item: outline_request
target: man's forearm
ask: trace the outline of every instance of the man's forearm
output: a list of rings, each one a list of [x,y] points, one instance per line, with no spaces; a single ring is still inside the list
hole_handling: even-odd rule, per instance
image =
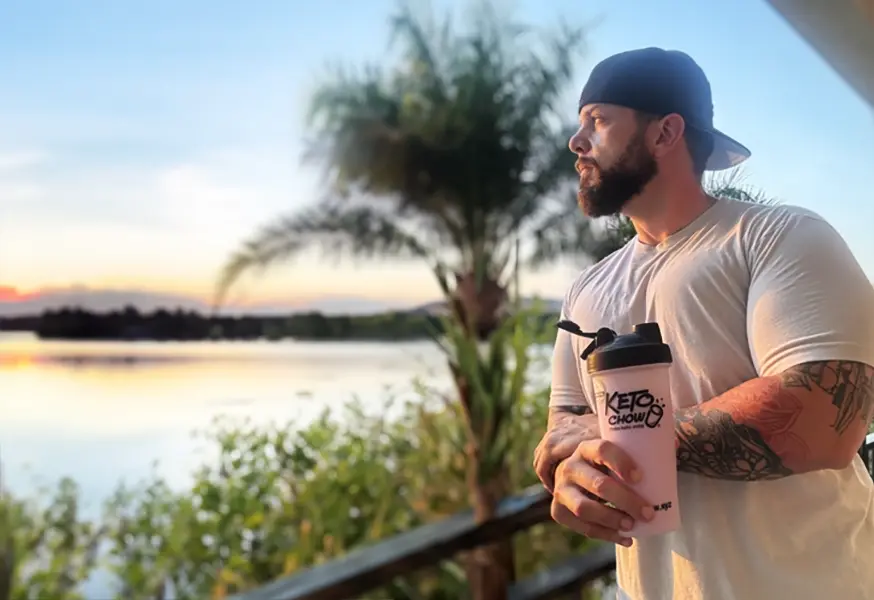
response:
[[[586,405],[562,405],[550,407],[548,414],[548,428],[551,429],[557,426],[564,420],[572,420],[575,424],[579,422],[578,416],[593,415],[592,410]]]
[[[874,368],[845,360],[802,364],[779,376],[753,379],[708,402],[675,411],[675,428],[678,441],[677,460],[679,470],[714,478],[738,481],[772,480],[812,470],[841,467],[850,460],[871,419],[874,400]]]
[[[714,399],[708,403],[678,410],[675,414],[675,428],[678,441],[677,462],[680,471],[726,480],[747,481],[777,479],[794,473],[784,462],[784,457],[773,449],[774,438],[791,417],[783,414],[771,423],[763,419],[743,419],[735,416],[735,407],[722,402],[720,406],[708,406],[718,400]],[[735,392],[755,395],[758,387],[766,389],[770,382],[755,380],[744,385],[749,388]],[[800,454],[806,453],[807,449],[803,441],[790,438],[791,433],[786,432],[787,444],[793,442],[797,447],[794,451]]]
[[[581,416],[591,414],[593,414],[592,410],[586,405],[560,405],[558,406],[554,406],[550,408],[550,415],[560,416],[558,415]]]

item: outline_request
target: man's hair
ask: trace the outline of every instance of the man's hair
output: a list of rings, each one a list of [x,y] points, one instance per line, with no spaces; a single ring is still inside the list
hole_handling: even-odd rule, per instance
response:
[[[702,177],[704,173],[707,161],[713,151],[714,141],[711,134],[686,127],[684,131],[684,138],[691,160],[695,176]],[[641,126],[645,125],[662,117],[653,114],[640,111],[635,111],[639,122]]]

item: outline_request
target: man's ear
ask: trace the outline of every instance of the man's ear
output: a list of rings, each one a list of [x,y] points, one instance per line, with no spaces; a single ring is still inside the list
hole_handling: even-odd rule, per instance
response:
[[[684,137],[685,129],[685,123],[683,118],[676,114],[669,114],[658,121],[658,131],[653,146],[653,154],[657,157],[661,157],[666,155],[673,151]]]

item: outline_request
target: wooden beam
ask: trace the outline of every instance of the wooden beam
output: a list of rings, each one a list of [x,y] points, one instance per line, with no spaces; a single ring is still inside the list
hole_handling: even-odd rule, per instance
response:
[[[863,99],[874,107],[874,9],[874,3],[870,0],[766,0]]]
[[[460,551],[505,538],[549,519],[550,496],[540,485],[530,488],[521,494],[504,499],[500,504],[495,518],[481,525],[476,523],[471,511],[403,533],[372,545],[360,548],[328,563],[310,568],[291,576],[279,579],[253,591],[233,596],[228,600],[338,600],[351,598],[390,582],[394,578],[451,557]]]
[[[551,567],[513,585],[509,592],[508,600],[549,600],[577,591],[584,585],[615,570],[615,546],[611,543],[602,543],[579,555],[571,557]]]

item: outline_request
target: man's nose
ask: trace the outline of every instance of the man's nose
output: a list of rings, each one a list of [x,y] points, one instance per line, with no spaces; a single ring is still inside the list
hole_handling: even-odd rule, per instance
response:
[[[581,127],[570,139],[568,145],[571,152],[580,155],[584,155],[589,153],[591,149],[591,144],[587,133]]]

